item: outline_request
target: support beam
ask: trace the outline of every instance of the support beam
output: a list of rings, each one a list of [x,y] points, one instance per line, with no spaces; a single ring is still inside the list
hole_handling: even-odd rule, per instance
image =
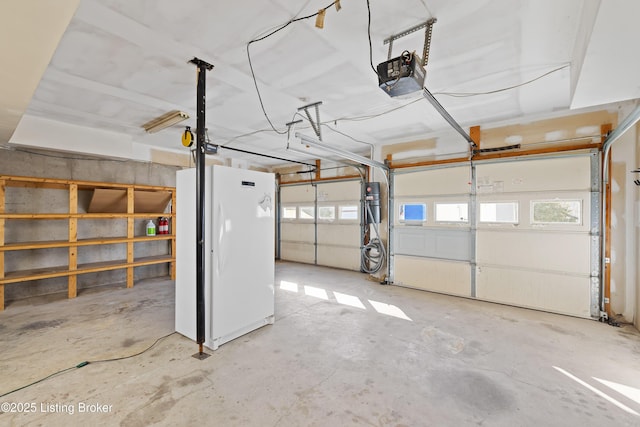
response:
[[[205,318],[205,269],[204,265],[205,255],[205,236],[204,232],[205,224],[205,167],[206,133],[206,72],[212,69],[213,65],[194,57],[190,62],[197,66],[197,96],[196,100],[197,120],[196,138],[197,142],[196,153],[196,274],[196,332],[199,351],[192,356],[201,360],[209,356],[203,352],[206,331]]]
[[[610,300],[611,294],[611,233],[612,206],[611,179],[611,174],[612,156],[607,156],[607,165],[602,171],[606,170],[608,175],[604,180],[605,185],[604,190],[605,210],[605,214],[604,218],[606,231],[604,235],[605,240],[604,247],[604,262],[603,280],[604,310],[609,318],[612,316]],[[612,124],[603,124],[601,127],[601,142],[604,143],[608,134],[612,131]]]
[[[475,143],[476,147],[475,149],[480,149],[480,126],[474,126],[470,128],[470,137],[473,141]]]

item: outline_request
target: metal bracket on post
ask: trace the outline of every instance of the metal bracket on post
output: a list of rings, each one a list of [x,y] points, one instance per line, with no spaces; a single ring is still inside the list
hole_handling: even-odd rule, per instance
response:
[[[292,129],[294,132],[295,130],[296,125],[301,123],[303,122],[302,119],[298,119],[290,122],[288,122],[285,124],[287,127],[287,149],[288,147],[289,141]]]
[[[425,27],[426,25],[425,32],[425,38],[423,47],[423,51],[422,66],[426,67],[428,62],[430,47],[432,36],[433,29],[433,25],[437,22],[437,18],[431,18],[426,22]]]
[[[425,22],[410,28],[400,33],[396,34],[384,39],[383,44],[389,44],[388,53],[388,60],[390,60],[392,55],[393,42],[401,38],[420,30],[424,28],[425,30],[425,39],[423,47],[423,51],[422,66],[424,67],[427,65],[430,47],[433,28],[433,24],[437,22],[437,18],[431,18]]]
[[[321,130],[320,115],[319,110],[319,106],[322,105],[322,101],[321,101],[306,105],[302,107],[298,108],[298,111],[304,110],[305,113],[317,137],[322,141]],[[315,122],[314,120],[309,112],[309,108],[315,107],[316,118]]]
[[[194,57],[190,62],[197,66],[197,97],[196,101],[197,117],[197,124],[196,137],[197,141],[196,154],[196,268],[197,275],[196,282],[196,340],[199,346],[199,351],[192,357],[203,360],[210,356],[202,350],[205,339],[205,270],[204,266],[205,254],[205,236],[204,232],[205,226],[205,158],[207,142],[206,137],[206,122],[205,118],[206,108],[206,72],[213,69],[213,65]]]

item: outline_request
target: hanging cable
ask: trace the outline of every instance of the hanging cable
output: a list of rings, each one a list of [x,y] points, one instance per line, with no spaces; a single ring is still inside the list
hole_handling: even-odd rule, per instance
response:
[[[371,68],[376,75],[376,77],[379,77],[379,74],[376,68],[374,67],[373,62],[373,51],[372,47],[371,30],[371,15],[370,4],[369,0],[366,1],[367,5],[368,19],[367,29],[369,48],[369,52],[370,64]]]
[[[369,274],[375,274],[381,270],[385,263],[386,257],[386,253],[382,239],[381,241],[379,230],[376,222],[372,221],[373,228],[377,237],[372,239],[365,245],[363,247],[361,251],[361,267],[363,271]],[[369,218],[374,218],[369,203],[365,202],[365,204]]]
[[[266,111],[262,97],[259,88],[253,66],[250,53],[250,48],[251,44],[261,41],[277,33],[287,27],[292,23],[312,18],[318,15],[321,11],[325,11],[335,5],[335,1],[327,6],[312,14],[301,17],[294,18],[279,26],[265,35],[251,40],[246,44],[246,51],[251,74],[261,108],[264,115],[272,130],[278,134],[283,135],[287,133],[287,130],[280,130],[276,129]]]
[[[532,79],[519,84],[514,85],[497,89],[484,92],[434,92],[433,95],[441,95],[455,97],[471,97],[476,96],[493,94],[502,92],[518,88],[532,83],[549,75],[557,72],[569,67],[571,64],[565,64],[565,65],[558,67],[547,72]]]

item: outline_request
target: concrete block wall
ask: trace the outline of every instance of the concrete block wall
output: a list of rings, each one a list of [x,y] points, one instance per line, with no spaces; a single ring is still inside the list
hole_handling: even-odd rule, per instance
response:
[[[175,186],[175,174],[179,167],[140,162],[93,158],[62,153],[14,150],[1,148],[0,153],[0,174],[78,180],[170,186]],[[8,187],[6,193],[6,211],[18,213],[38,212],[43,213],[68,212],[68,192],[63,190],[29,189]],[[68,235],[68,222],[64,220],[41,220],[37,221],[9,220],[5,222],[5,239],[6,243],[22,241],[66,239]],[[53,249],[9,252],[5,254],[5,271],[61,265],[67,264],[68,248]],[[5,285],[5,300],[9,302],[33,296],[67,292],[67,277]],[[126,236],[126,220],[80,220],[78,224],[78,238]],[[126,259],[126,244],[82,247],[78,250],[78,263]],[[125,287],[126,273],[125,269],[78,276],[78,293],[92,287],[120,284]],[[165,254],[169,252],[169,242],[159,241],[141,244],[136,243],[135,256],[145,256]],[[168,265],[154,265],[135,268],[135,280],[168,275]],[[91,198],[92,191],[79,191],[79,212],[86,212]],[[141,219],[135,222],[136,235],[143,234],[146,221]]]

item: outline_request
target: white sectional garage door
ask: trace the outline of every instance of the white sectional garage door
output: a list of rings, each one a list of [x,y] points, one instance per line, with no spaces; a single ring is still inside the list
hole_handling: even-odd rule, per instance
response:
[[[599,235],[598,157],[596,152],[570,156],[476,163],[471,165],[425,170],[394,174],[394,283],[406,286],[581,317],[598,317]]]
[[[351,181],[324,182],[316,184],[292,185],[282,186],[280,193],[281,214],[280,231],[280,259],[360,271],[361,219],[361,195],[362,189],[360,181]]]

